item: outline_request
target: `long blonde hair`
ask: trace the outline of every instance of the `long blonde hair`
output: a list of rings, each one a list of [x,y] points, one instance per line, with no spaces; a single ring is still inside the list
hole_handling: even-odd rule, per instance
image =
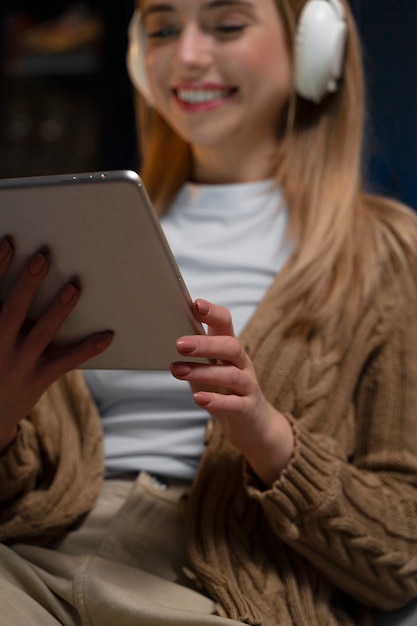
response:
[[[416,219],[412,211],[396,202],[367,194],[363,189],[361,179],[361,164],[364,111],[364,93],[362,64],[358,34],[350,11],[345,2],[348,36],[344,75],[337,93],[328,96],[318,105],[305,101],[292,92],[285,113],[285,118],[279,130],[281,136],[276,157],[275,180],[282,188],[289,207],[289,234],[296,244],[293,254],[279,275],[280,310],[283,331],[298,328],[308,331],[317,329],[336,339],[348,336],[360,310],[380,283],[384,272],[396,256],[404,264],[408,254],[414,254],[417,248]],[[155,110],[148,110],[139,97],[138,124],[143,160],[141,175],[157,210],[161,214],[166,210],[180,187],[191,176],[191,155],[189,146],[177,136]],[[275,0],[287,34],[289,49],[293,49],[295,27],[305,0]]]

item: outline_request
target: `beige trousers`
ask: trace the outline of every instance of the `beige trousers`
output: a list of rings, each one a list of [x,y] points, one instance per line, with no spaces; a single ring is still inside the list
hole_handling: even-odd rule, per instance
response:
[[[209,598],[199,591],[185,574],[184,533],[181,510],[189,487],[178,485],[165,486],[144,472],[135,480],[108,480],[104,482],[96,506],[78,526],[47,548],[19,544],[8,547],[0,544],[0,623],[10,626],[118,626],[200,625],[236,626],[240,623],[221,616],[221,609]]]

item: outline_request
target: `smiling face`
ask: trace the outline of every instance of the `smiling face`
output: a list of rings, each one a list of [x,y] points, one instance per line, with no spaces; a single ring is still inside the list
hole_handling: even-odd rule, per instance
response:
[[[147,38],[145,59],[149,83],[155,107],[177,133],[191,145],[197,168],[203,169],[216,161],[220,167],[230,166],[230,159],[235,160],[236,169],[253,171],[248,162],[265,164],[275,151],[278,119],[292,89],[292,65],[281,20],[274,0],[163,0],[144,0],[141,4],[143,22]],[[249,178],[259,178],[269,175],[255,172],[249,174]]]

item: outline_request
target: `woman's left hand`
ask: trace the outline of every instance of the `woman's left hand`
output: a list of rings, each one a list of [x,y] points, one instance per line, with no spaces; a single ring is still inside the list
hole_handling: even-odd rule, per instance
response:
[[[198,299],[192,307],[196,319],[207,325],[207,335],[197,335],[182,337],[177,341],[177,350],[184,357],[201,357],[210,360],[208,364],[184,361],[171,364],[172,374],[178,379],[188,381],[193,389],[195,403],[205,409],[219,422],[227,439],[240,450],[263,483],[268,486],[278,479],[283,469],[288,465],[294,450],[294,435],[289,421],[267,401],[259,385],[252,362],[235,336],[230,313],[226,308]]]

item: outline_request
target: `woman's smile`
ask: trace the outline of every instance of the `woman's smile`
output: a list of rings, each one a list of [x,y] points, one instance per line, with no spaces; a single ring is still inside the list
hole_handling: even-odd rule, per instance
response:
[[[182,110],[190,112],[207,111],[221,106],[231,99],[238,89],[234,87],[225,87],[213,84],[203,84],[201,85],[184,85],[173,88],[173,93],[178,105]]]

